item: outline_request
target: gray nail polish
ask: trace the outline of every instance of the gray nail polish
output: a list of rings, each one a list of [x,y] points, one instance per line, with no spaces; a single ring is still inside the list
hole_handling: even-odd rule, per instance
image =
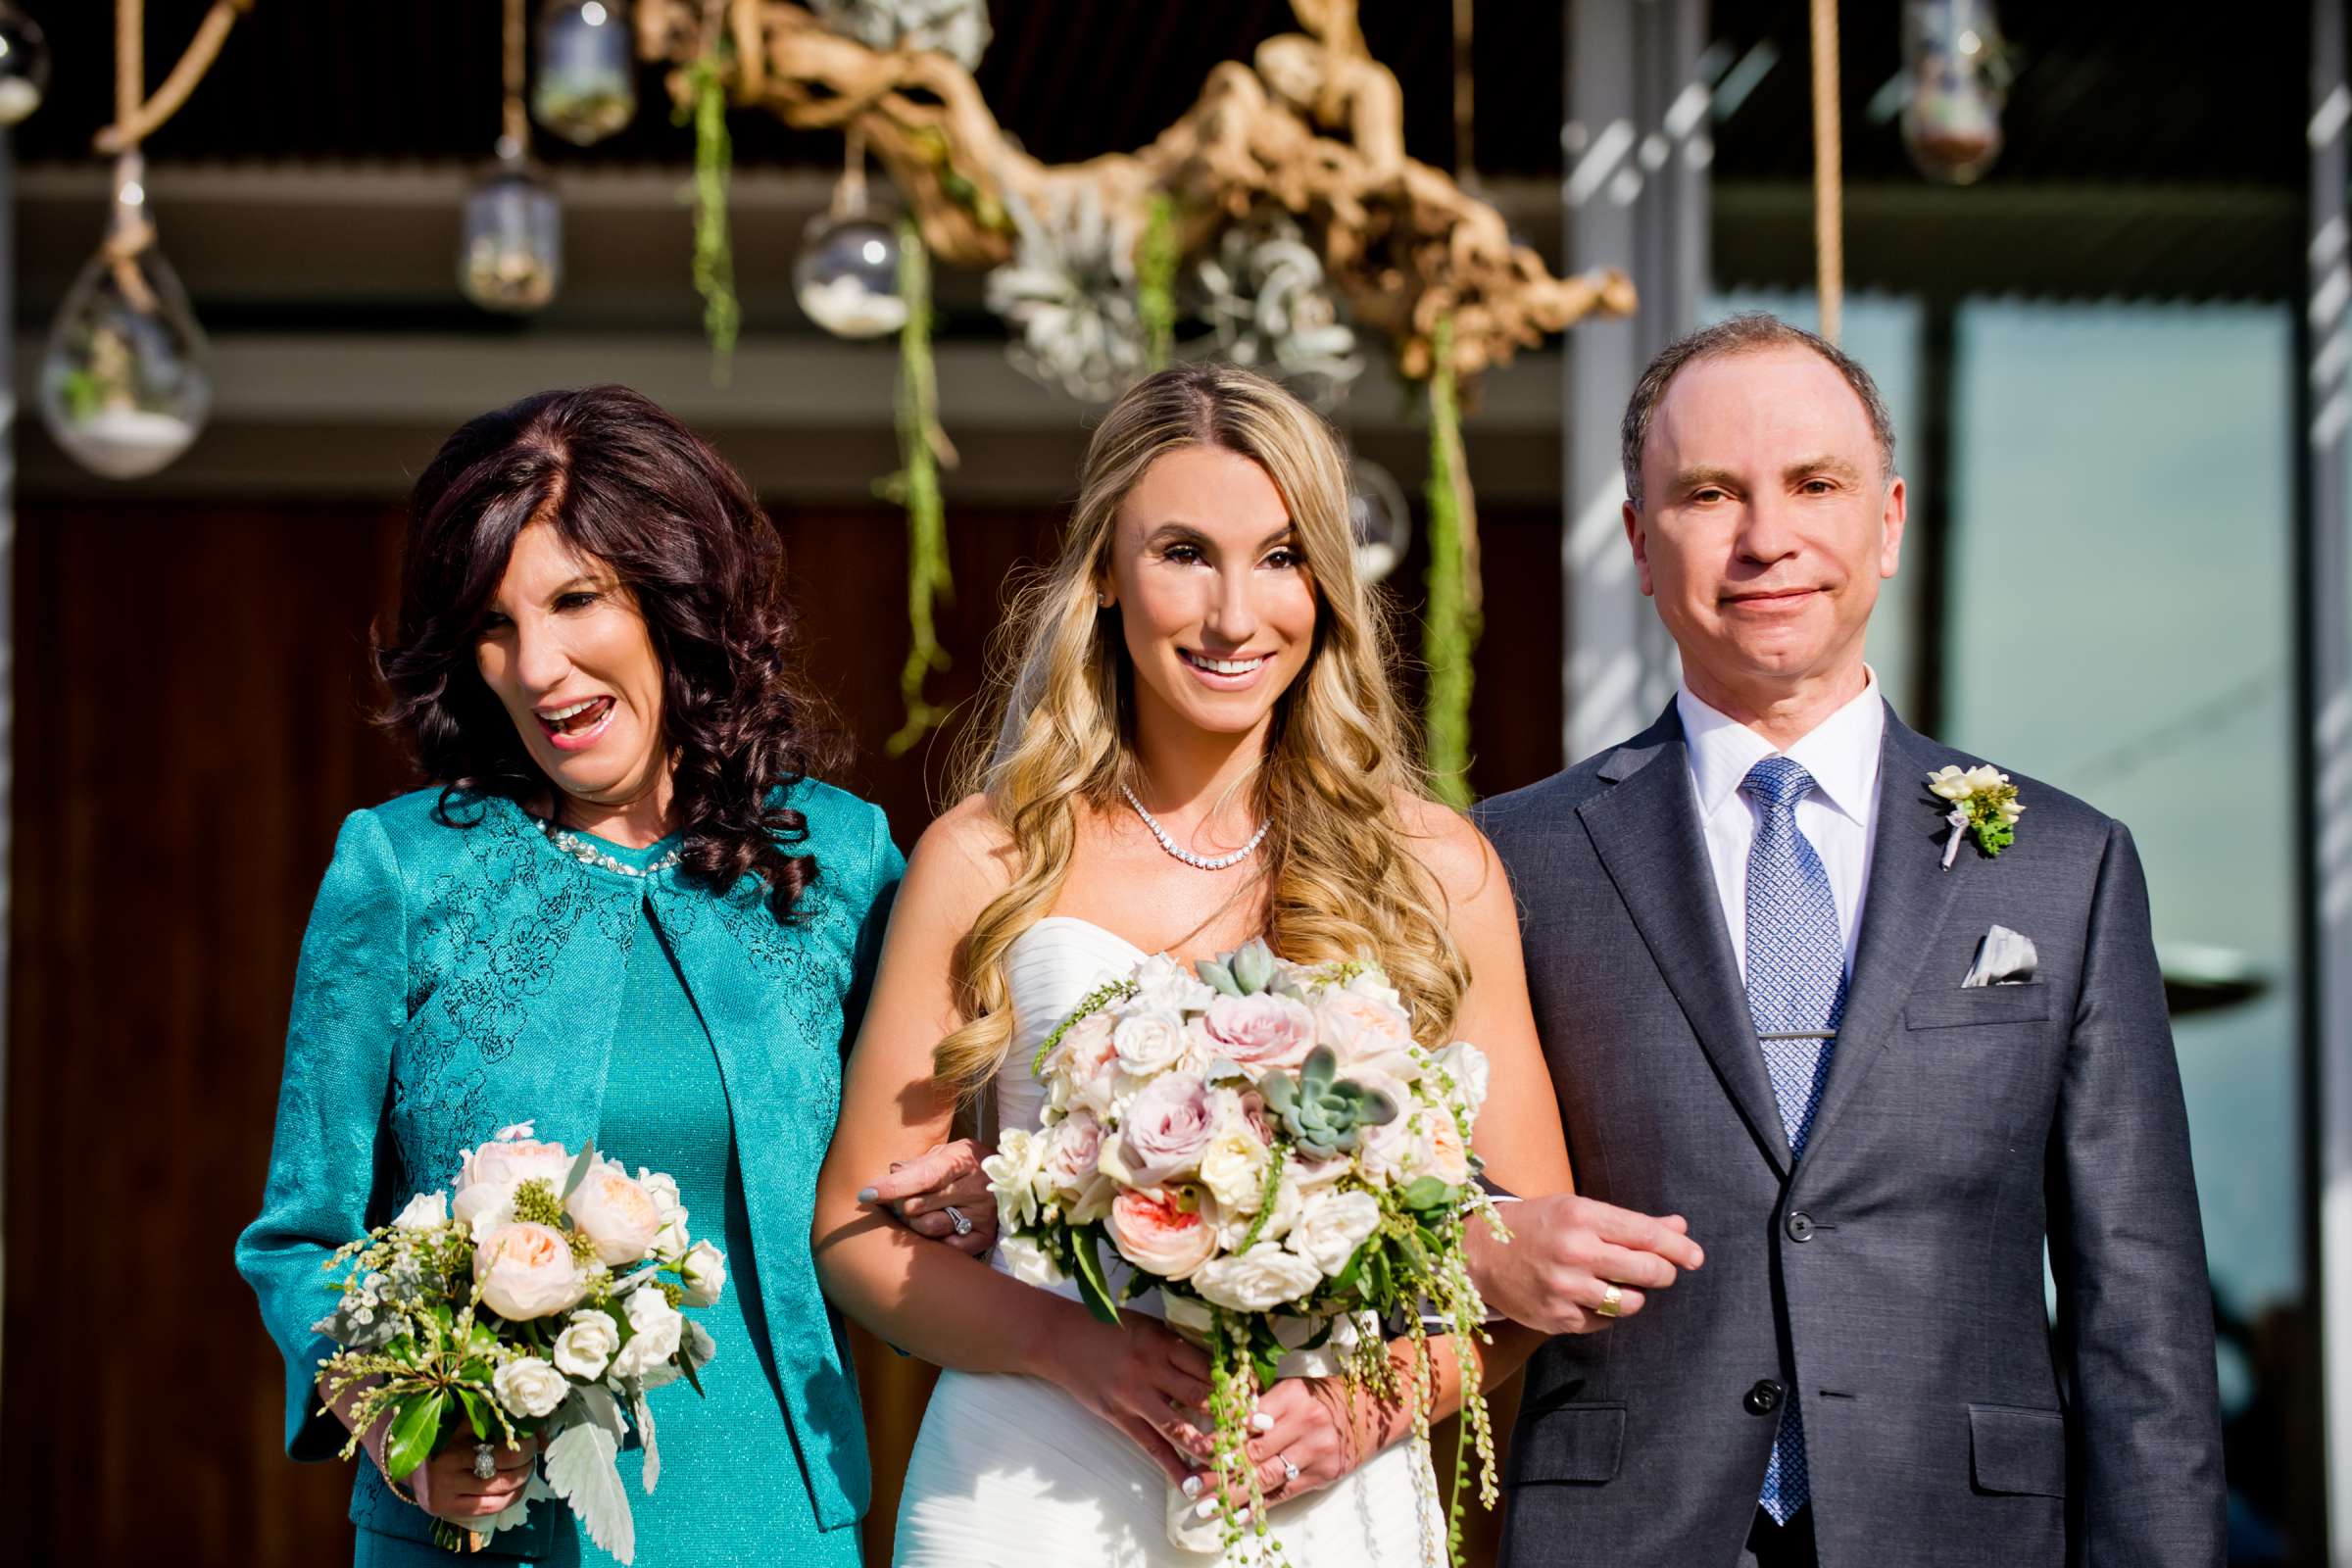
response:
[[[871,1185],[862,1189],[858,1193],[856,1200],[861,1204],[870,1204],[876,1201],[879,1190]]]

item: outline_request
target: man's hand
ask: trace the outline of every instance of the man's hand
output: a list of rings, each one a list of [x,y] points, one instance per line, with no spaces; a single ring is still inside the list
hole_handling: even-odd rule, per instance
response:
[[[965,1139],[938,1146],[911,1160],[894,1163],[887,1175],[858,1194],[859,1202],[886,1209],[908,1229],[975,1257],[984,1256],[996,1244],[998,1225],[996,1202],[979,1162],[988,1152]],[[966,1222],[961,1228],[956,1224],[956,1213]]]
[[[1649,1293],[1670,1288],[1684,1270],[1699,1269],[1705,1257],[1681,1216],[1651,1217],[1566,1193],[1502,1204],[1499,1210],[1514,1239],[1506,1244],[1495,1241],[1484,1222],[1474,1219],[1467,1228],[1467,1262],[1488,1308],[1546,1334],[1589,1334],[1642,1310]],[[1619,1288],[1614,1311],[1605,1310],[1610,1286]]]

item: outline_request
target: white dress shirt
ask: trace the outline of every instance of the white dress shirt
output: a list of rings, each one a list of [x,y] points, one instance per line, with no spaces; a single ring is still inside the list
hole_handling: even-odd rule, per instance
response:
[[[1810,773],[1816,787],[1795,807],[1796,827],[1811,844],[1828,874],[1839,920],[1847,971],[1851,976],[1874,848],[1886,713],[1874,673],[1869,673],[1865,690],[1793,744],[1784,754]],[[1757,761],[1781,753],[1758,733],[1709,707],[1683,686],[1676,702],[1686,737],[1689,767],[1718,896],[1736,956],[1744,978],[1747,863],[1762,813],[1740,786]]]

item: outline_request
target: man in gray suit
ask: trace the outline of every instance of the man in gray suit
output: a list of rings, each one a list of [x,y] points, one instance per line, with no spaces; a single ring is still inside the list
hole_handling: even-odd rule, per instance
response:
[[[1568,1135],[1580,1197],[1526,1213],[1532,1245],[1517,1278],[1493,1269],[1499,1310],[1556,1333],[1651,1292],[1638,1319],[1549,1340],[1533,1359],[1509,1456],[1504,1563],[1713,1568],[1743,1564],[2167,1567],[2222,1562],[2224,1492],[2211,1314],[2187,1131],[2139,862],[2126,829],[2086,805],[1908,731],[1884,703],[1862,652],[1879,583],[1897,568],[1906,509],[1888,416],[1866,370],[1825,341],[1767,317],[1744,317],[1697,332],[1663,351],[1636,389],[1624,423],[1625,523],[1642,581],[1681,651],[1685,682],[1675,704],[1642,735],[1479,811],[1519,898],[1532,997]],[[1706,1251],[1703,1269],[1677,1271],[1671,1246],[1609,1251],[1586,1301],[1564,1303],[1561,1230],[1621,1210],[1677,1215]],[[2020,702],[2051,702],[2050,672],[2019,670]],[[2045,1311],[2044,1243],[2056,1280],[2056,1328]]]

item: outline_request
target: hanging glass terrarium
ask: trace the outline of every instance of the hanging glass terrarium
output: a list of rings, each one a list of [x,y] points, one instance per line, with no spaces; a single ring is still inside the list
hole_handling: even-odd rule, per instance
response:
[[[1991,0],[1908,0],[1903,15],[1904,69],[1910,88],[1901,119],[1903,138],[1915,165],[1929,177],[1954,184],[1970,184],[1983,175],[1996,160],[2004,143],[2000,121],[2010,73]]]
[[[1386,468],[1357,457],[1351,461],[1348,508],[1358,574],[1366,584],[1377,583],[1393,572],[1409,548],[1412,536],[1411,513],[1401,486]]]
[[[38,396],[44,420],[59,445],[79,465],[106,477],[125,479],[148,475],[171,464],[193,442],[209,415],[213,392],[205,365],[207,344],[178,280],[155,242],[155,230],[146,213],[141,159],[134,153],[117,163],[117,197],[103,243],[73,285],[53,326],[40,370]]]
[[[41,27],[14,5],[0,0],[0,126],[15,125],[38,108],[47,91],[51,67],[51,56]]]
[[[873,338],[901,331],[908,319],[908,305],[900,288],[901,252],[898,231],[884,216],[868,211],[865,193],[863,140],[853,133],[845,150],[845,169],[829,210],[809,221],[792,273],[796,298],[806,315],[828,333],[850,339]]]
[[[502,139],[500,161],[466,199],[460,264],[460,284],[468,299],[486,311],[519,315],[538,311],[553,300],[562,279],[562,218],[559,200],[509,139]]]
[[[531,115],[544,128],[579,146],[594,144],[624,128],[634,118],[636,62],[620,0],[546,0],[537,27],[537,65],[531,97]]]

